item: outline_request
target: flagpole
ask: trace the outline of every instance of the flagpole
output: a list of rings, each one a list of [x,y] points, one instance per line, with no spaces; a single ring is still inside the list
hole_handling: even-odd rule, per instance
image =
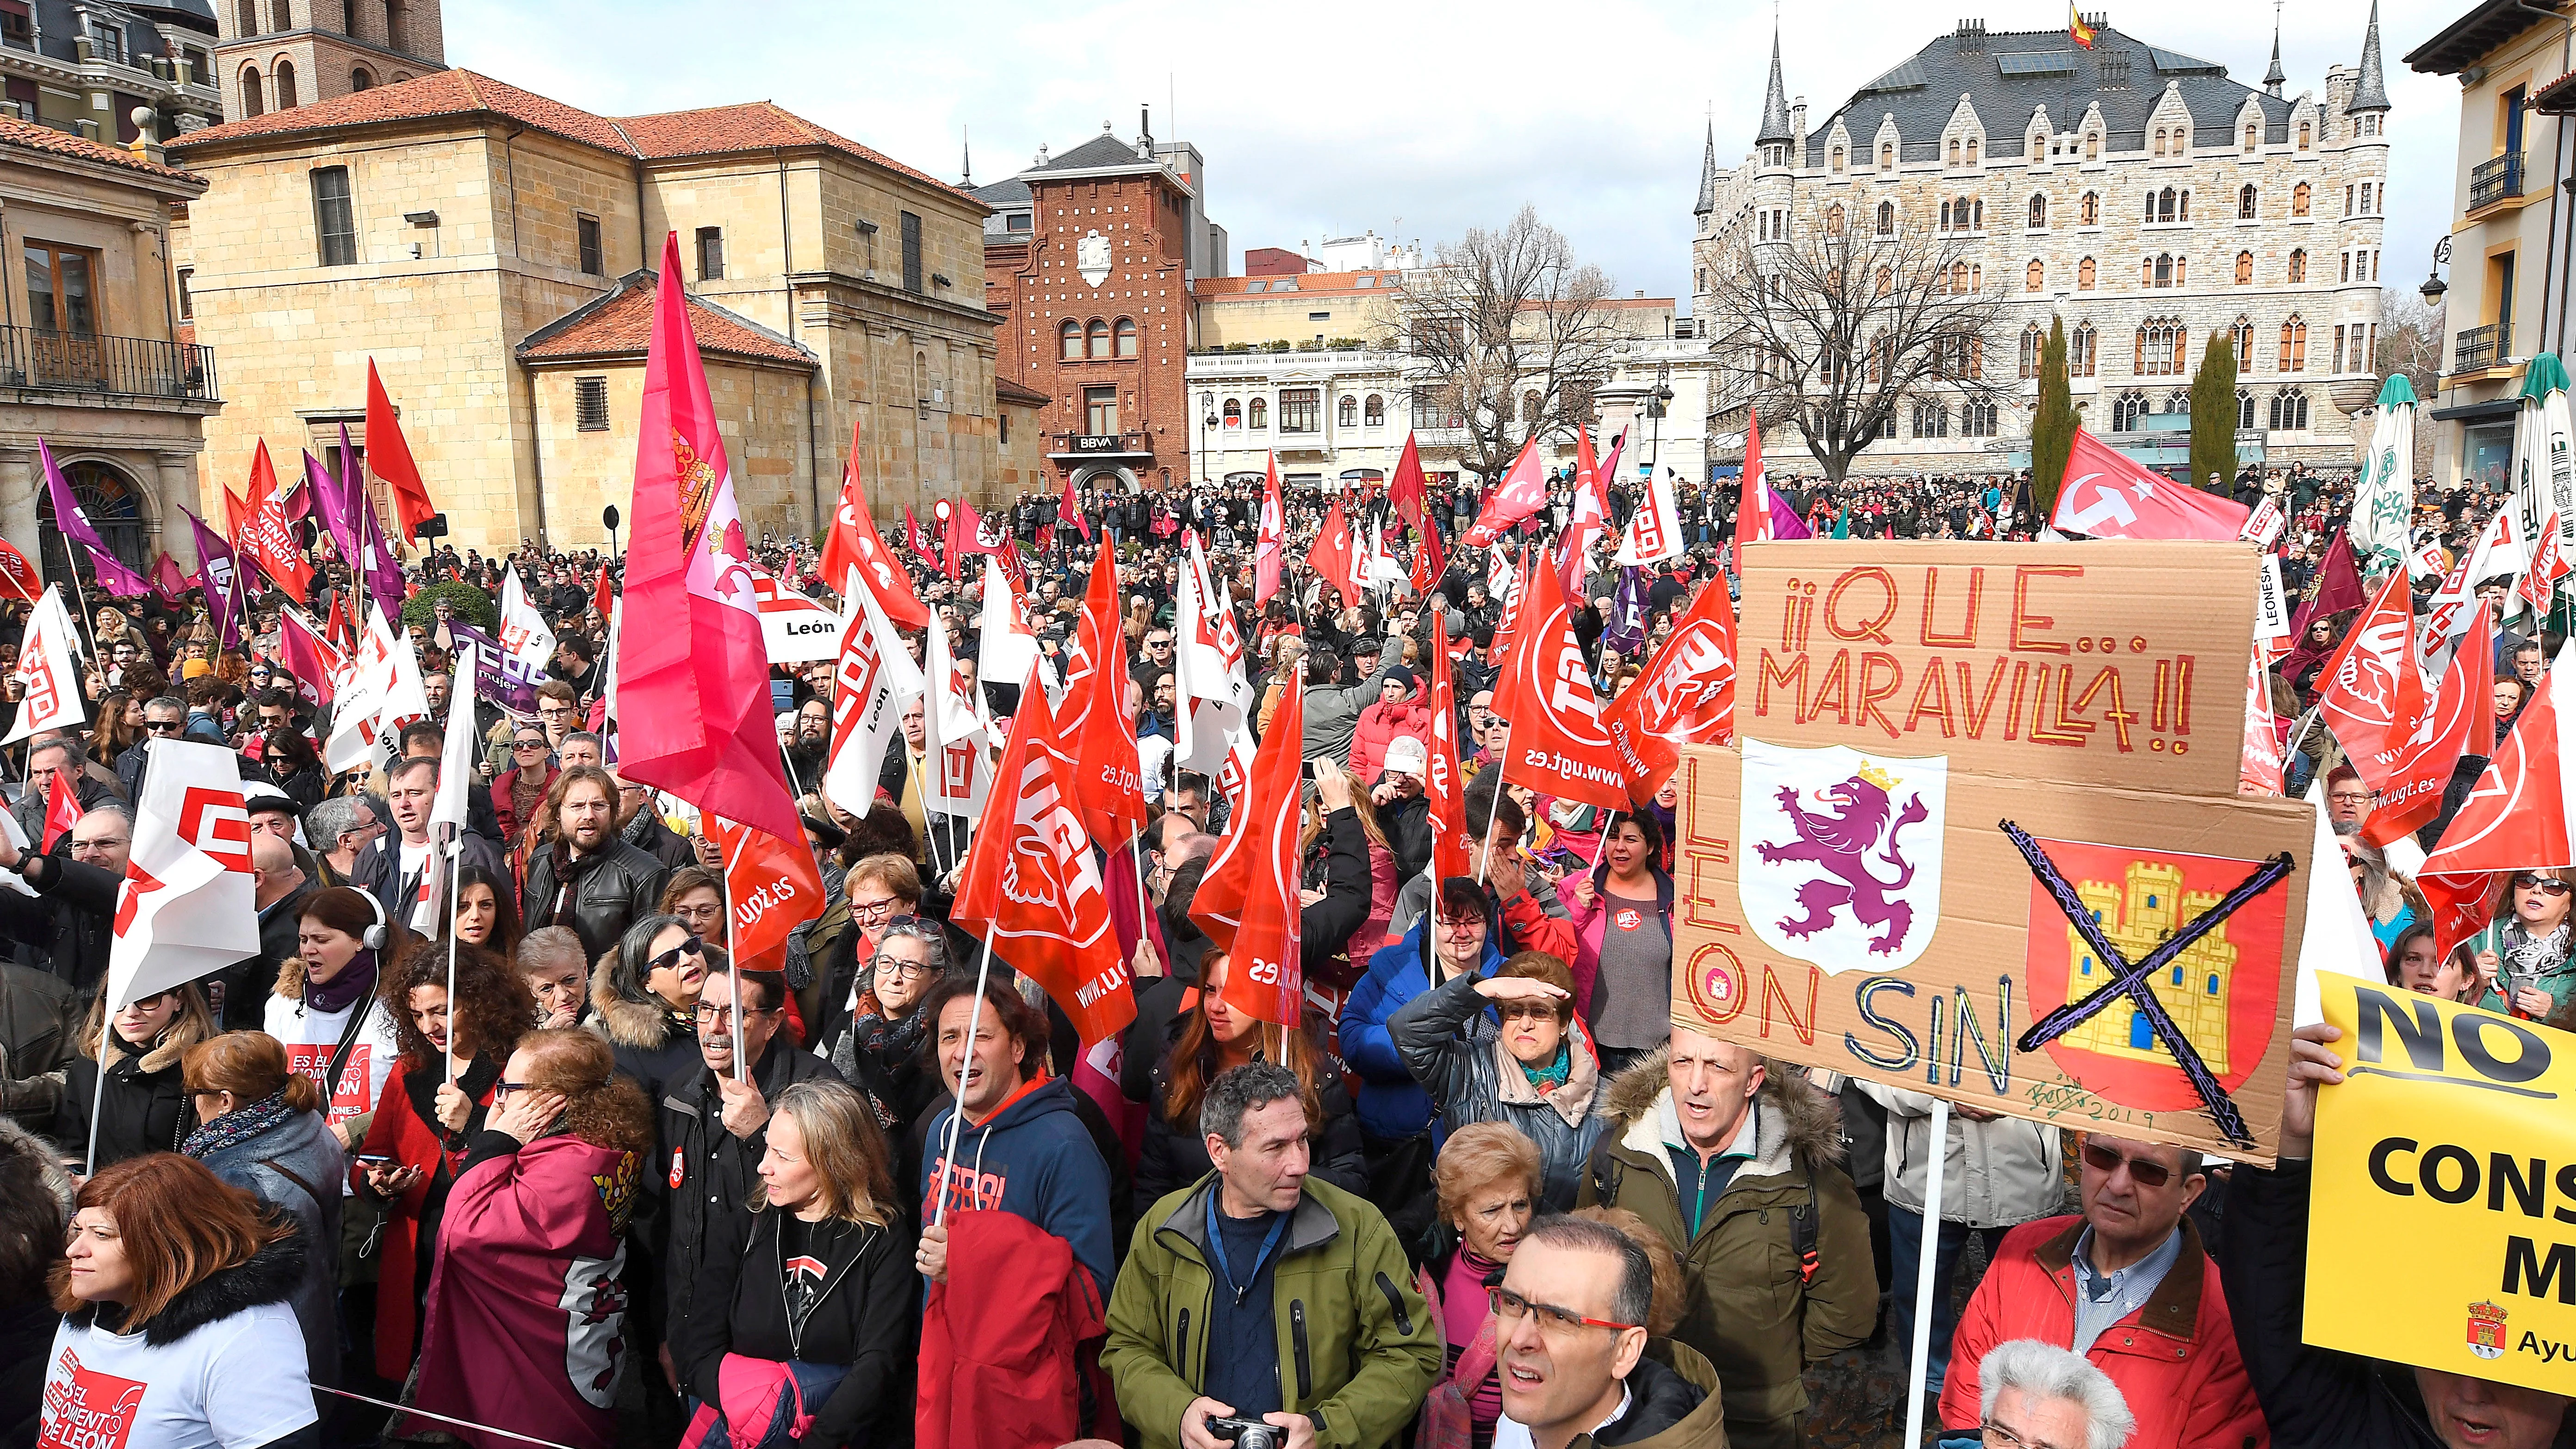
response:
[[[988,983],[991,958],[991,929],[988,923],[983,939],[975,988],[955,1087],[951,1119],[944,1148],[939,1192],[934,1211],[934,1227],[943,1227],[947,1213],[959,1131],[964,1118],[963,1097],[967,1073],[972,1063],[980,1017]]]
[[[95,1155],[100,1123],[100,1111],[108,1080],[108,1057],[114,1013],[103,1009],[101,1033],[98,1045],[87,1148],[84,1160],[84,1178],[94,1176],[96,1170]]]
[[[725,946],[733,988],[732,1053],[737,1083],[747,1084],[749,1080],[743,1029],[745,1010],[744,984],[741,973],[743,968],[735,958],[735,915],[732,904],[729,870],[718,871],[721,891],[724,899],[724,924]]]
[[[1138,931],[1140,941],[1148,938],[1148,910],[1143,868],[1141,862],[1141,833],[1130,837],[1131,858],[1136,884],[1139,914]]]
[[[456,977],[458,954],[458,935],[454,921],[461,902],[461,837],[459,826],[446,826],[449,837],[445,846],[449,861],[448,922],[446,931],[449,941],[446,990],[449,1014],[447,1064],[447,1082],[453,1087],[456,1078],[455,1057],[457,1010]]]

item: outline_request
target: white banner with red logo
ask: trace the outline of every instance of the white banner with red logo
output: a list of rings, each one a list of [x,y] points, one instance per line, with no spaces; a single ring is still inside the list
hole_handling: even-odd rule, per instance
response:
[[[853,589],[838,627],[842,643],[835,674],[829,755],[821,783],[822,793],[846,811],[863,817],[873,809],[885,754],[899,736],[903,702],[925,695],[926,679],[868,588]]]
[[[505,566],[498,616],[499,639],[503,650],[513,658],[542,669],[549,663],[556,649],[555,637],[527,596],[513,566]]]
[[[22,693],[14,728],[0,744],[24,740],[40,730],[79,726],[85,719],[75,642],[75,629],[56,586],[48,586],[34,612],[12,677],[21,685]]]
[[[771,664],[800,664],[836,658],[842,650],[843,618],[828,607],[789,588],[756,564],[747,564],[767,658]]]
[[[211,974],[260,951],[260,933],[254,898],[249,828],[236,755],[218,745],[157,737],[147,742],[148,766],[135,812],[128,866],[114,918],[106,994],[109,1011]]]

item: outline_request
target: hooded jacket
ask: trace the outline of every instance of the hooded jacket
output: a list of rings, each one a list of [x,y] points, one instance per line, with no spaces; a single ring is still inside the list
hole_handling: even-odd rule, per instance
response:
[[[200,1160],[223,1181],[256,1195],[273,1210],[297,1221],[304,1241],[321,1249],[304,1253],[300,1280],[291,1302],[305,1341],[308,1373],[312,1384],[338,1386],[340,1361],[336,1246],[341,1242],[344,1179],[348,1158],[318,1112],[294,1113],[254,1138],[206,1151]]]
[[[463,1165],[465,1144],[484,1127],[502,1063],[479,1053],[454,1082],[472,1103],[463,1131],[451,1134],[435,1121],[436,1092],[445,1080],[445,1062],[438,1058],[416,1070],[406,1057],[389,1073],[360,1147],[360,1154],[390,1156],[395,1167],[420,1169],[422,1178],[391,1200],[375,1199],[362,1168],[347,1172],[352,1190],[369,1192],[371,1201],[384,1201],[380,1248],[374,1258],[378,1275],[374,1331],[375,1373],[392,1382],[407,1376],[415,1351],[416,1305],[430,1278],[420,1250],[424,1242],[435,1245],[447,1198]]]
[[[1651,1338],[1625,1384],[1633,1399],[1629,1411],[1611,1424],[1573,1437],[1566,1449],[1726,1449],[1719,1376],[1704,1355],[1673,1339]]]
[[[1380,950],[1370,961],[1368,972],[1343,1005],[1337,1037],[1342,1055],[1363,1079],[1356,1101],[1361,1127],[1374,1137],[1390,1140],[1412,1137],[1432,1125],[1436,1115],[1431,1097],[1410,1072],[1387,1026],[1397,1010],[1431,988],[1427,959],[1431,914],[1425,913],[1396,942]],[[1504,960],[1487,902],[1488,926],[1476,975],[1489,978]]]
[[[1383,766],[1388,748],[1396,739],[1408,737],[1429,744],[1430,712],[1417,691],[1393,702],[1377,700],[1361,710],[1355,723],[1349,757],[1350,773],[1358,788],[1371,788]]]
[[[352,1042],[336,1081],[323,1084],[327,1123],[345,1128],[350,1140],[363,1142],[371,1125],[373,1113],[400,1053],[396,1023],[372,986],[340,1012],[324,1013],[306,1008],[307,968],[299,957],[283,961],[264,1018],[264,1030],[286,1046],[290,1069],[307,1072],[320,1082],[344,1037]]]
[[[1804,1367],[1867,1339],[1874,1329],[1878,1292],[1867,1217],[1843,1168],[1838,1108],[1791,1067],[1765,1059],[1767,1079],[1755,1098],[1754,1150],[1705,1212],[1696,1235],[1686,1230],[1668,1144],[1681,1138],[1670,1105],[1667,1047],[1613,1078],[1608,1104],[1613,1123],[1592,1155],[1578,1195],[1579,1204],[1628,1207],[1663,1234],[1681,1258],[1685,1283],[1684,1317],[1671,1335],[1706,1355],[1719,1377],[1729,1429],[1739,1436],[1783,1424],[1810,1406],[1801,1377]],[[1803,1216],[1812,1222],[1817,1265],[1811,1279],[1801,1282],[1796,1221]]]
[[[1286,1412],[1307,1415],[1325,1449],[1369,1449],[1394,1442],[1444,1368],[1442,1332],[1415,1286],[1403,1247],[1383,1216],[1363,1199],[1309,1176],[1271,1273],[1280,1397]],[[1120,1410],[1150,1449],[1176,1447],[1181,1416],[1203,1385],[1215,1276],[1207,1241],[1207,1195],[1218,1190],[1214,1173],[1158,1201],[1143,1218],[1107,1314],[1109,1330],[1101,1361],[1115,1382]]]
[[[616,952],[613,944],[607,953],[597,957],[588,988],[593,1013],[584,1024],[607,1040],[614,1050],[617,1070],[637,1082],[649,1102],[659,1104],[672,1087],[704,1068],[692,1019],[677,1015],[658,1002],[631,1002],[616,992],[613,977]]]
[[[84,1006],[103,982],[112,938],[112,918],[123,877],[62,854],[38,855],[31,852],[21,866],[24,879],[37,893],[33,898],[13,891],[0,891],[0,931],[41,952],[52,973],[74,988]],[[41,836],[41,814],[36,829],[29,832],[31,839]],[[84,809],[97,802],[85,799]]]
[[[1145,1137],[1134,1176],[1135,1207],[1139,1214],[1173,1190],[1199,1179],[1214,1167],[1196,1123],[1173,1124],[1165,1110],[1172,1063],[1169,1047],[1152,1070],[1152,1089],[1146,1114]],[[1311,1140],[1310,1174],[1352,1192],[1365,1193],[1368,1183],[1361,1134],[1345,1083],[1346,1069],[1342,1062],[1319,1045],[1323,1020],[1319,1014],[1310,1014],[1307,1030],[1315,1051],[1315,1084],[1322,1117]],[[1175,1038],[1188,1017],[1173,1017]]]
[[[1604,1110],[1610,1087],[1579,1020],[1570,1023],[1564,1040],[1571,1068],[1566,1084],[1542,1094],[1512,1056],[1477,987],[1479,978],[1461,976],[1408,1002],[1390,1019],[1387,1029],[1398,1054],[1439,1110],[1442,1137],[1475,1122],[1505,1122],[1537,1145],[1541,1153],[1544,1207],[1563,1212],[1573,1207],[1585,1163],[1606,1125]]]
[[[1301,751],[1306,759],[1329,758],[1340,760],[1348,758],[1353,748],[1356,721],[1365,708],[1378,702],[1386,672],[1402,663],[1402,636],[1390,634],[1381,647],[1379,669],[1353,685],[1311,685],[1303,696]]]
[[[2060,1129],[2012,1117],[1978,1122],[1952,1112],[1946,1139],[1941,1210],[1942,1219],[1978,1228],[2011,1227],[2056,1213],[2064,1196]],[[1931,1113],[1934,1098],[1870,1081],[1853,1085],[1885,1109],[1883,1194],[1891,1205],[1921,1215],[1931,1146]]]
[[[950,1160],[949,1125],[958,1109],[946,1103],[924,1122],[925,1145],[920,1183],[921,1223],[931,1223],[944,1193],[951,1214],[967,1210],[1007,1210],[1064,1241],[1103,1293],[1115,1278],[1109,1206],[1111,1188],[1108,1170],[1076,1108],[1071,1087],[1059,1077],[1028,1084],[981,1125],[961,1124]]]

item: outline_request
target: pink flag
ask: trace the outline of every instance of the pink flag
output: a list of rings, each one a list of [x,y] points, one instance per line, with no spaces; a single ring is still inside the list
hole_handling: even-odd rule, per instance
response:
[[[2150,470],[2078,428],[2051,523],[2059,531],[2108,538],[2191,539],[2237,540],[2249,521],[2251,509]]]
[[[1503,533],[1547,506],[1548,494],[1545,469],[1539,457],[1536,438],[1531,439],[1488,499],[1479,515],[1462,540],[1466,546],[1481,547],[1488,546]]]

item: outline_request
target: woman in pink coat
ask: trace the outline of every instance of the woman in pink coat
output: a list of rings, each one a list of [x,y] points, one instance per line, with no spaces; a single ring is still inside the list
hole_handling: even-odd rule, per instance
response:
[[[1429,707],[1415,695],[1416,679],[1410,668],[1399,665],[1386,670],[1379,701],[1363,708],[1355,724],[1350,755],[1351,775],[1363,790],[1373,785],[1384,763],[1386,748],[1398,737],[1410,737],[1428,744],[1430,733]]]

